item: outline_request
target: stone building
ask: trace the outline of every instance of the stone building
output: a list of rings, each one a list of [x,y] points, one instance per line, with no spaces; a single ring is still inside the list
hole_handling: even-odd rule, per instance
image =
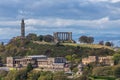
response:
[[[53,36],[54,34],[54,41],[56,42],[67,41],[72,42],[72,32],[54,32]]]
[[[83,67],[84,67],[82,63],[81,63],[77,66],[78,70],[76,74],[78,75],[82,75],[83,73]]]
[[[104,65],[109,65],[113,66],[114,64],[113,56],[108,56],[104,57],[99,57],[98,59],[99,63],[103,64]]]
[[[68,67],[65,67],[66,64],[66,59],[62,57],[50,58],[46,57],[48,56],[42,55],[33,55],[35,56],[31,56],[21,57],[23,58],[19,57],[7,57],[7,65],[6,63],[7,67],[20,68],[27,66],[28,63],[31,63],[34,68],[38,68],[43,70],[46,71],[65,71],[63,70]]]
[[[24,19],[22,19],[21,24],[21,37],[24,38],[25,36],[25,26]]]
[[[95,56],[89,56],[88,58],[84,58],[83,57],[82,62],[84,65],[87,64],[94,62],[98,61],[97,60],[97,57]]]
[[[82,62],[84,65],[94,62],[96,62],[103,65],[112,65],[110,66],[114,65],[113,56],[109,56],[101,57],[94,56],[90,56],[86,58],[84,58],[83,57]]]

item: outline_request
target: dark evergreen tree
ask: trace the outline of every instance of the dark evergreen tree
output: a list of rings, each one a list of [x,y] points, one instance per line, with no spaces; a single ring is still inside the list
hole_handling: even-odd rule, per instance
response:
[[[37,35],[33,33],[30,33],[25,37],[29,40],[36,40],[34,41],[38,40]]]
[[[120,78],[120,66],[119,65],[115,67],[114,70],[114,76],[118,78]]]
[[[99,44],[100,45],[104,45],[104,41],[100,41]]]
[[[80,43],[86,43],[87,41],[87,36],[81,36],[79,39]]]
[[[43,35],[39,35],[38,38],[39,41],[43,41],[44,36]]]
[[[53,42],[54,41],[54,37],[51,35],[45,35],[47,36],[43,36],[45,37],[43,38],[45,42]]]
[[[30,62],[27,66],[27,72],[31,72],[29,71],[33,70],[33,67],[31,63]]]
[[[94,42],[94,38],[92,37],[82,36],[79,38],[79,42],[82,43],[93,43]]]
[[[105,45],[108,46],[112,46],[111,42],[106,42]]]
[[[92,37],[88,37],[87,39],[87,43],[91,43],[90,44],[94,42],[94,38]]]

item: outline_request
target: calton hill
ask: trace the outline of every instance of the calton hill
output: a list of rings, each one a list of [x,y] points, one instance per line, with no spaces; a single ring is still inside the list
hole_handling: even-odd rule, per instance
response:
[[[103,79],[106,80],[112,80],[119,79],[120,77],[120,53],[119,49],[114,49],[113,47],[113,43],[111,42],[107,42],[101,41],[97,44],[93,44],[94,42],[94,37],[88,36],[84,36],[84,35],[79,37],[78,40],[81,43],[76,43],[76,41],[72,39],[72,32],[56,32],[52,34],[54,35],[38,35],[33,33],[29,33],[29,34],[25,36],[25,24],[23,19],[21,22],[21,36],[18,36],[11,39],[8,44],[1,43],[0,48],[0,80],[99,80]]]
[[[80,43],[80,44],[75,42],[74,40],[70,41],[62,41],[54,42],[54,37],[51,35],[38,35],[33,33],[29,33],[26,37],[23,38],[19,37],[15,37],[9,41],[9,43],[5,45],[2,43],[0,46],[0,59],[1,67],[5,67],[6,62],[6,58],[11,56],[12,57],[19,56],[17,57],[21,56],[21,57],[33,55],[45,55],[49,57],[62,57],[66,58],[70,65],[70,69],[72,73],[72,76],[73,77],[69,78],[67,73],[66,75],[64,72],[59,72],[41,71],[36,71],[29,63],[28,66],[24,68],[19,70],[13,69],[9,70],[9,71],[0,69],[0,76],[1,80],[99,80],[117,80],[117,78],[120,78],[120,64],[119,66],[120,60],[120,54],[119,50],[114,50],[113,45],[111,42],[105,42],[101,41],[97,44],[93,44],[95,38],[87,36],[82,36],[78,39]],[[112,60],[114,61],[114,65],[106,65],[101,63],[95,62],[90,62],[82,67],[82,74],[78,75],[75,74],[79,71],[78,66],[80,64],[85,61],[81,61],[85,58],[87,58],[90,56],[95,56],[100,57],[113,56]]]

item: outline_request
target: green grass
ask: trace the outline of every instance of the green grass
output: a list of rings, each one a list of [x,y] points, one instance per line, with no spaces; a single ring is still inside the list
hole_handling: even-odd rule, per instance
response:
[[[105,48],[113,50],[111,49],[113,48],[106,46],[95,44],[81,44],[69,43],[61,43],[64,45],[77,46],[83,47],[94,48]]]
[[[42,44],[54,45],[55,43],[46,42],[42,41],[43,42],[37,41],[33,41],[33,43]]]
[[[15,68],[8,68],[12,71],[15,71],[17,69]]]
[[[61,44],[66,46],[67,45],[76,47],[77,46],[83,47],[94,48],[106,48],[112,50],[114,50],[110,47],[101,45],[95,44],[81,44],[69,43],[61,43]],[[55,43],[43,42],[45,41],[41,42],[37,41],[33,41],[33,43],[43,44],[54,45],[55,45]]]

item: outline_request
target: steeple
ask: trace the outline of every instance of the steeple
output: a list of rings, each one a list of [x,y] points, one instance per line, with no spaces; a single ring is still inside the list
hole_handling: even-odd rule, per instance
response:
[[[23,37],[24,39],[25,35],[25,26],[24,19],[22,19],[21,22],[21,37]]]

